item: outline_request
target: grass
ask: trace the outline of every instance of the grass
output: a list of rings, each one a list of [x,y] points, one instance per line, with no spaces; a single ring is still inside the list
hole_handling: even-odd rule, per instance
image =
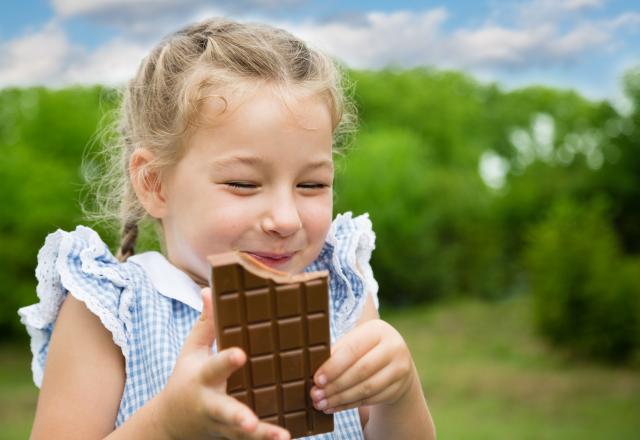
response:
[[[454,304],[425,307],[399,313],[390,313],[384,317],[403,334],[412,351],[436,425],[440,439],[640,439],[640,371],[636,369],[601,365],[573,359],[546,346],[532,331],[529,303],[524,297],[504,303],[489,304],[467,300]]]
[[[416,308],[401,312],[391,311],[382,315],[403,334],[413,353],[436,425],[440,439],[581,439],[640,439],[640,371],[636,368],[599,365],[573,359],[546,346],[531,330],[528,301],[523,298],[499,304],[489,304],[468,300],[450,304]],[[38,392],[31,382],[30,357],[27,344],[0,346],[0,439],[23,439],[28,437]]]
[[[31,359],[28,342],[22,344],[0,345],[0,440],[19,439],[24,439],[28,438],[37,400],[37,388],[33,385],[30,365]]]

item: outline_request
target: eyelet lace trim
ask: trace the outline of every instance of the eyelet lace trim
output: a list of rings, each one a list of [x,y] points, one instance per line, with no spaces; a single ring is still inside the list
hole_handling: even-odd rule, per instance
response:
[[[366,294],[371,294],[377,309],[378,305],[378,284],[375,279],[370,264],[371,253],[375,247],[375,236],[368,214],[364,214],[354,218],[351,212],[346,213],[337,215],[333,222],[326,240],[327,244],[331,247],[331,264],[335,271],[335,274],[346,288],[346,295],[338,305],[338,309],[334,315],[337,329],[342,329],[342,334],[354,327],[362,312],[366,299]],[[352,285],[348,271],[352,272],[356,277],[358,282],[362,283],[362,288]]]
[[[36,270],[37,286],[36,291],[40,302],[20,309],[18,312],[31,337],[31,349],[33,354],[32,367],[34,382],[37,386],[41,386],[43,375],[44,361],[52,330],[62,304],[69,291],[77,299],[85,303],[88,309],[98,317],[105,328],[111,332],[113,340],[122,350],[124,357],[128,357],[129,344],[125,328],[131,328],[131,314],[134,302],[134,289],[129,280],[127,272],[109,251],[96,232],[89,228],[79,226],[71,233],[60,230],[48,235],[43,246],[38,253],[38,264]],[[102,304],[95,293],[95,281],[112,284],[116,288],[121,290],[117,311],[109,309]],[[73,272],[69,262],[74,258],[80,258],[80,271]],[[85,283],[81,276],[87,277]]]

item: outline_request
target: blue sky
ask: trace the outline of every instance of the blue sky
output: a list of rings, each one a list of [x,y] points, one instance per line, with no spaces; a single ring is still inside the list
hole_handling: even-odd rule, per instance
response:
[[[423,65],[464,70],[482,81],[497,81],[508,89],[536,83],[576,89],[588,97],[618,99],[620,94],[619,79],[625,70],[640,63],[640,2],[628,0],[430,1],[397,0],[393,1],[229,0],[23,0],[3,3],[0,19],[0,87],[41,84],[55,87],[76,84],[106,83],[112,85],[121,84],[130,77],[141,59],[159,38],[189,22],[213,15],[223,15],[241,20],[264,21],[290,30],[331,53],[354,68],[380,68],[388,65],[411,67]]]

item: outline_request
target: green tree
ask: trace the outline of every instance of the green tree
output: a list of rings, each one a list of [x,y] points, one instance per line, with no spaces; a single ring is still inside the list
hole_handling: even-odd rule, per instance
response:
[[[532,229],[525,257],[529,271],[534,302],[534,312],[538,329],[550,340],[580,353],[617,361],[631,356],[640,346],[640,266],[635,259],[625,258],[621,252],[616,234],[612,229],[606,204],[602,199],[581,205],[569,199],[557,201],[546,218]]]

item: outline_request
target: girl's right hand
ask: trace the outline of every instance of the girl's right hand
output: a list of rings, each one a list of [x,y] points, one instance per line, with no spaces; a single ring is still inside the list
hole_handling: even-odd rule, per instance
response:
[[[156,421],[171,439],[192,438],[266,439],[278,439],[287,440],[291,437],[286,429],[260,421],[251,409],[226,393],[226,379],[237,369],[243,366],[247,359],[245,354],[240,348],[230,348],[215,354],[210,353],[215,336],[214,329],[211,293],[209,287],[201,291],[203,302],[203,310],[199,320],[195,323],[185,342],[174,369],[165,387],[158,396],[158,410],[156,414]]]

